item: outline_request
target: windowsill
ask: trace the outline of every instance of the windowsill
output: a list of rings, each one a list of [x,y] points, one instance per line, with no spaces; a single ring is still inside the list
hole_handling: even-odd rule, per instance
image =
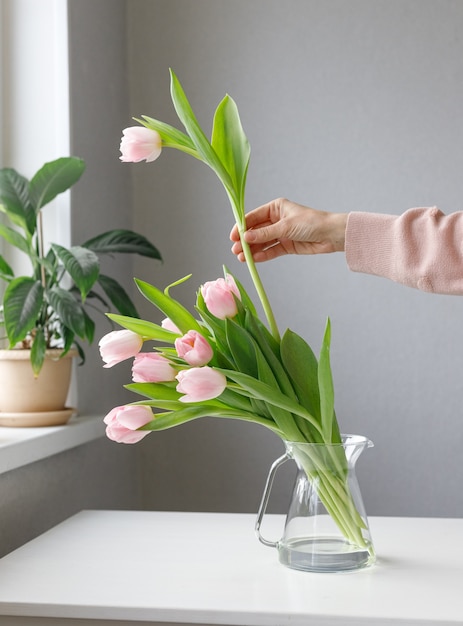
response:
[[[104,436],[104,424],[101,416],[82,416],[80,417],[72,417],[68,423],[62,426],[35,428],[18,428],[0,427],[0,474],[7,472],[94,440]]]

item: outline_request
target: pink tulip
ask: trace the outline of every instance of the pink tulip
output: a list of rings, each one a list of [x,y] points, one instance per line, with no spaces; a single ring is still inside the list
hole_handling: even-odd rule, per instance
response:
[[[170,361],[159,353],[139,353],[134,360],[132,368],[132,377],[133,381],[138,383],[153,382],[165,382],[174,380],[177,372],[172,366]]]
[[[213,357],[213,349],[205,338],[198,332],[194,330],[191,330],[182,337],[175,340],[175,346],[178,356],[186,361],[190,366],[202,366],[207,364]]]
[[[141,126],[137,126],[124,129],[120,145],[121,156],[120,160],[124,162],[132,162],[136,163],[145,160],[147,163],[153,161],[160,156],[162,148],[162,141],[161,137],[157,131]]]
[[[201,292],[209,312],[219,319],[232,318],[237,314],[237,306],[234,296],[241,300],[240,293],[233,277],[228,274],[225,279],[221,278],[214,281],[206,282],[201,288]]]
[[[179,393],[185,394],[179,400],[183,402],[201,402],[215,398],[221,394],[226,388],[226,378],[222,373],[207,366],[180,371],[177,376],[178,384],[176,388]]]
[[[135,356],[140,350],[143,344],[143,340],[141,336],[129,330],[125,329],[111,332],[102,337],[99,343],[100,354],[105,364],[103,367],[108,368],[113,366],[124,360]]]
[[[137,429],[143,426],[153,420],[153,414],[150,407],[142,405],[128,405],[126,406],[119,406],[111,410],[104,419],[106,426],[106,434],[108,438],[116,442],[130,444],[138,442],[146,436],[151,431],[138,431]]]
[[[162,328],[163,328],[170,331],[175,333],[181,335],[182,333],[178,327],[174,324],[170,318],[166,318],[162,320],[161,324]]]

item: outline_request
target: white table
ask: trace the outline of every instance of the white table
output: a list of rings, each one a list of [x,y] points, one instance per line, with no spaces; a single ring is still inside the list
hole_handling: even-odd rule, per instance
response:
[[[369,518],[379,560],[375,566],[355,572],[336,574],[314,574],[288,569],[278,562],[276,550],[263,546],[254,536],[254,515],[115,511],[83,511],[0,560],[0,626],[141,626],[148,624],[211,624],[257,626],[361,626],[448,625],[463,624],[463,519]],[[283,521],[282,516],[267,516],[264,531],[277,539]]]

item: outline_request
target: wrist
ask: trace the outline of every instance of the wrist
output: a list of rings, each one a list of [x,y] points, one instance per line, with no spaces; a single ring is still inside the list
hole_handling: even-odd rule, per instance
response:
[[[345,240],[347,224],[348,214],[346,213],[331,213],[330,216],[330,227],[332,243],[334,251],[341,252],[345,250]]]

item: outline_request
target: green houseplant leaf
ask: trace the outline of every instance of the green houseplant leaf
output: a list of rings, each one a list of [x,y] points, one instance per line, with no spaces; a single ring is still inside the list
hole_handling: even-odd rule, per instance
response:
[[[85,169],[85,164],[83,160],[75,157],[64,157],[45,164],[34,176],[31,180],[29,191],[32,204],[36,212],[53,200],[59,194],[67,190],[79,180]]]
[[[86,296],[97,280],[99,275],[99,260],[96,254],[89,249],[79,246],[74,246],[68,249],[56,244],[52,244],[52,248],[57,256],[60,260],[80,291],[82,300],[85,301]]]
[[[39,281],[26,277],[18,277],[10,282],[5,292],[3,301],[4,309],[5,326],[7,334],[11,347],[24,340],[28,333],[35,328],[36,322],[43,305],[43,286]]]
[[[55,285],[51,289],[47,290],[47,296],[51,306],[60,320],[62,321],[63,325],[69,328],[79,337],[83,339],[87,336],[86,329],[87,331],[86,320],[82,308],[70,292]]]
[[[100,254],[123,253],[130,253],[161,260],[161,255],[158,249],[144,236],[130,230],[120,229],[116,229],[101,234],[87,241],[82,245],[96,253]]]
[[[43,328],[39,328],[36,333],[34,337],[34,341],[32,345],[31,352],[31,361],[33,373],[35,377],[37,377],[43,365],[46,353],[46,340],[44,330]]]
[[[3,224],[0,224],[0,235],[6,242],[24,252],[25,254],[35,256],[33,251],[26,238],[22,236],[19,232]]]
[[[97,281],[115,308],[120,314],[137,318],[139,317],[138,312],[124,288],[120,284],[120,283],[111,277],[100,273]]]
[[[35,374],[39,373],[43,360],[44,350],[58,346],[64,355],[74,344],[84,362],[83,348],[74,341],[77,336],[91,344],[95,331],[95,323],[86,311],[107,312],[113,308],[128,316],[136,316],[137,312],[128,294],[117,281],[108,276],[100,276],[99,270],[100,264],[99,255],[129,253],[162,260],[159,250],[144,236],[127,229],[115,229],[88,239],[84,245],[67,247],[52,242],[45,251],[42,231],[41,210],[57,196],[66,191],[79,180],[85,169],[84,161],[76,157],[64,157],[44,164],[30,181],[12,168],[0,168],[0,210],[5,216],[5,223],[0,223],[0,240],[25,254],[32,266],[31,276],[14,277],[14,265],[9,263],[7,253],[0,257],[0,279],[8,283],[3,302],[4,318],[1,322],[5,327],[11,348],[18,343],[23,348],[31,348],[31,363]],[[104,309],[94,304],[96,300]]]
[[[0,210],[7,214],[9,218],[12,222],[26,231],[32,234],[35,227],[35,213],[31,203],[29,191],[29,181],[15,170],[11,168],[5,168],[0,171]]]

